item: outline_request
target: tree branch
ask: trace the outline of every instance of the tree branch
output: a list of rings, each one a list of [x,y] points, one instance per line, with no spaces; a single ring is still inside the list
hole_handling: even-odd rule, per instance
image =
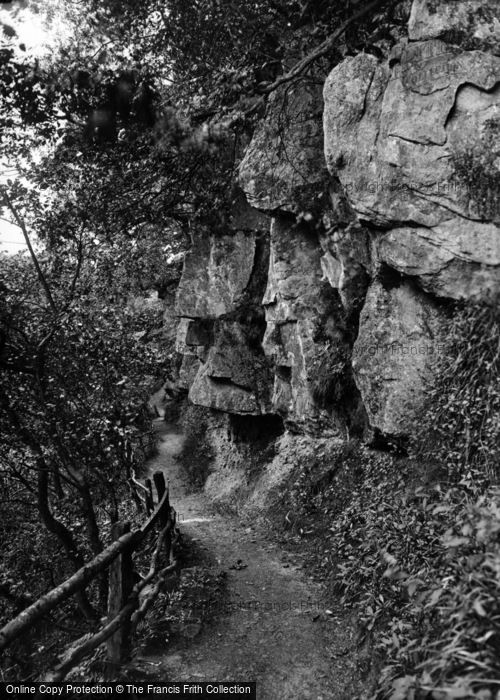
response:
[[[263,86],[260,91],[261,96],[254,100],[252,105],[238,114],[225,125],[229,128],[237,123],[242,117],[247,118],[256,112],[265,105],[266,97],[283,85],[288,83],[300,77],[310,65],[320,58],[326,55],[335,47],[335,43],[339,38],[353,23],[362,18],[375,8],[384,6],[387,0],[373,0],[347,20],[335,31],[330,35],[315,49],[301,60],[287,73],[279,77],[273,82]],[[388,0],[387,7],[394,5],[401,0]]]
[[[287,83],[298,77],[314,62],[325,55],[335,47],[335,43],[340,36],[345,33],[349,26],[366,15],[372,10],[385,4],[385,0],[372,0],[347,20],[335,31],[330,35],[315,49],[300,61],[287,73],[279,77],[273,82],[263,88],[262,93],[269,94],[274,91],[282,85]],[[388,5],[394,4],[400,0],[390,0]]]
[[[82,264],[83,260],[83,236],[81,231],[78,243],[77,254],[77,263],[75,269],[74,275],[70,287],[69,296],[67,306],[69,306],[73,298],[75,291],[77,282],[79,278]]]
[[[7,207],[13,216],[18,227],[21,229],[33,263],[37,273],[40,282],[42,286],[47,300],[52,310],[56,313],[57,309],[51,291],[32,246],[28,232],[25,223],[21,217],[6,191],[2,186],[0,189],[4,201]]]

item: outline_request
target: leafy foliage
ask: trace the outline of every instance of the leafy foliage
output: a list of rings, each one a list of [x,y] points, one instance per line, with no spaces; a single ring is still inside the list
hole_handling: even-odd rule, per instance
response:
[[[2,607],[3,622],[21,610],[28,602],[68,577],[77,568],[101,551],[109,539],[110,524],[123,516],[126,510],[127,484],[132,470],[138,469],[141,457],[135,446],[149,423],[144,408],[152,380],[162,371],[161,354],[155,346],[142,342],[148,328],[161,325],[161,315],[153,308],[140,310],[110,303],[106,297],[95,296],[99,289],[88,288],[89,278],[98,261],[94,256],[79,262],[79,277],[62,265],[54,266],[45,280],[52,292],[53,307],[48,303],[32,263],[23,255],[2,259],[3,293],[0,308],[0,380],[3,388],[0,400],[0,486],[2,490],[2,548],[4,553],[0,592],[8,604]],[[106,603],[106,582],[105,578],[78,599],[79,615],[70,604],[65,610],[73,624],[83,625],[82,617],[92,619]],[[26,655],[30,644],[39,643],[29,635],[9,651],[11,679],[34,672]],[[32,632],[43,634],[45,623]],[[31,546],[22,543],[26,537]]]
[[[500,477],[500,319],[497,305],[493,299],[491,303],[462,304],[455,310],[443,331],[447,340],[446,347],[438,366],[438,378],[433,386],[428,387],[428,399],[423,414],[423,421],[416,437],[416,450],[423,460],[438,463],[444,477],[453,482],[465,478],[470,485],[480,482],[497,482]]]
[[[343,605],[357,608],[365,637],[370,640],[373,655],[382,668],[376,697],[404,700],[408,698],[494,698],[499,681],[500,495],[498,488],[498,356],[498,318],[494,306],[470,304],[457,307],[444,330],[448,342],[441,357],[439,382],[428,388],[428,399],[409,459],[377,452],[352,442],[299,467],[286,503],[286,524],[302,539],[314,539],[314,547],[308,546],[311,562],[319,575],[329,577],[333,593],[342,595]]]
[[[209,624],[221,605],[225,591],[225,573],[206,564],[193,566],[184,569],[181,574],[179,584],[175,589],[168,592],[162,592],[152,607],[147,617],[139,627],[139,643],[141,651],[148,650],[153,650],[157,652],[164,649],[175,640],[191,639],[198,634],[203,626]]]

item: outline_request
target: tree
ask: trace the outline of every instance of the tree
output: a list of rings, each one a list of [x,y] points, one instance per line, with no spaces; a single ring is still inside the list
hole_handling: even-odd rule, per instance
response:
[[[147,329],[161,325],[161,313],[146,310],[138,313],[130,307],[108,303],[90,283],[98,260],[84,251],[76,284],[74,270],[61,269],[47,271],[47,260],[41,260],[55,306],[51,307],[31,262],[23,255],[2,260],[3,290],[0,312],[0,433],[0,485],[7,497],[2,505],[2,520],[9,522],[8,512],[16,525],[14,531],[5,532],[2,549],[6,552],[24,550],[22,539],[33,526],[44,527],[48,535],[41,539],[44,549],[32,551],[31,560],[12,558],[0,581],[0,593],[9,603],[5,614],[13,614],[22,602],[18,592],[21,581],[34,597],[65,578],[102,550],[108,539],[111,524],[131,512],[127,505],[131,473],[142,465],[141,453],[133,446],[150,424],[144,407],[153,382],[165,369],[160,350],[141,341]],[[77,598],[80,613],[90,621],[102,614],[107,596],[107,581],[104,575],[91,599],[81,592]],[[53,566],[44,569],[47,546],[53,553]],[[39,579],[33,579],[37,570]]]

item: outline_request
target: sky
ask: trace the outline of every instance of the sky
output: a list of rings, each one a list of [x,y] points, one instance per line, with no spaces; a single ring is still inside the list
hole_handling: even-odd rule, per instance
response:
[[[26,247],[23,236],[18,227],[7,222],[3,217],[8,216],[6,211],[0,210],[0,251],[12,254],[24,249],[25,251]],[[5,173],[0,171],[0,184],[7,179]]]
[[[13,254],[21,250],[25,250],[26,246],[22,234],[16,226],[13,226],[3,220],[0,220],[0,251],[5,252],[9,254]]]

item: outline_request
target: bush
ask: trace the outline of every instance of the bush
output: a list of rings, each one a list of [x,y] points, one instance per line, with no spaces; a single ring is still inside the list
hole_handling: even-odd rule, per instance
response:
[[[500,491],[498,487],[500,394],[498,314],[490,305],[458,305],[444,330],[447,340],[445,351],[440,357],[438,381],[427,389],[428,398],[409,459],[374,451],[354,442],[341,446],[321,460],[299,466],[288,496],[286,522],[304,538],[318,538],[308,549],[316,571],[329,579],[336,594],[341,594],[343,607],[356,607],[365,637],[370,639],[374,658],[379,660],[381,670],[376,697],[397,700],[424,698],[494,698],[500,687]]]
[[[486,697],[500,675],[500,492],[493,488],[483,495],[462,485],[446,488],[439,484],[416,485],[423,472],[414,461],[376,453],[353,443],[340,451],[331,464],[318,472],[317,465],[303,465],[298,471],[289,498],[287,520],[303,538],[318,537],[319,541],[310,548],[316,573],[327,577],[344,608],[356,608],[365,639],[370,637],[374,657],[384,661],[376,697],[397,699],[426,697],[429,690],[446,689],[449,693],[429,695],[436,698],[461,697],[465,698]]]
[[[346,374],[348,366],[348,357],[345,352],[337,351],[335,347],[329,344],[321,348],[313,362],[309,372],[309,380],[313,398],[318,405],[323,408],[327,408],[340,402],[345,391],[346,385]]]
[[[391,699],[425,696],[429,690],[434,698],[491,698],[498,689],[500,676],[500,493],[498,486],[500,458],[500,320],[497,304],[461,304],[456,306],[444,331],[447,340],[444,354],[440,358],[438,379],[427,391],[427,402],[414,442],[416,456],[441,479],[434,489],[422,491],[425,530],[434,537],[419,567],[402,568],[397,560],[390,561],[386,576],[403,581],[409,593],[409,604],[398,616],[404,623],[397,635],[383,637],[391,661],[384,671],[381,684],[383,688],[392,687]]]

